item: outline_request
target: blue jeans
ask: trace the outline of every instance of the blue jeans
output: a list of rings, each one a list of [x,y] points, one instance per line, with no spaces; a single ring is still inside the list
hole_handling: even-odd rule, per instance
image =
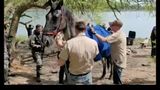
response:
[[[122,83],[121,78],[122,68],[118,66],[115,64],[114,63],[113,70],[113,83],[119,85],[123,84]]]
[[[82,76],[75,76],[68,73],[67,77],[68,75],[68,79],[67,84],[70,85],[91,85],[92,83],[92,73],[91,72],[87,74]]]

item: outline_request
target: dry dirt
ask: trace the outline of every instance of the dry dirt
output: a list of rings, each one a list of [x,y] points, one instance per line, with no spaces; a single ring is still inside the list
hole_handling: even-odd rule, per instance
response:
[[[42,81],[41,83],[37,83],[35,80],[36,73],[35,70],[35,64],[31,56],[31,53],[28,46],[25,45],[27,44],[20,44],[17,48],[17,52],[15,53],[17,57],[12,63],[11,71],[11,75],[9,77],[9,85],[31,84],[34,85],[58,85],[58,77],[59,67],[55,64],[57,59],[56,56],[56,54],[53,54],[54,49],[50,47],[51,48],[46,48],[46,53],[44,56],[42,72]],[[131,55],[127,55],[127,68],[123,70],[122,76],[122,80],[124,84],[129,85],[155,85],[156,83],[156,64],[154,59],[150,58],[150,54],[151,48],[149,47],[142,49],[137,46],[133,45],[135,46],[131,46],[127,47],[137,52],[131,53],[129,54]],[[93,84],[98,85],[113,85],[113,81],[108,79],[109,75],[109,71],[107,69],[107,73],[104,79],[100,80],[97,80],[101,73],[102,66],[101,62],[96,62],[93,71]]]

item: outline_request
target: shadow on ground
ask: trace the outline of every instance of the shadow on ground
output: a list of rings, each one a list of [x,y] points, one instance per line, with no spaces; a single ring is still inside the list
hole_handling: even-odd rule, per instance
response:
[[[136,78],[134,79],[133,79],[129,82],[123,83],[126,85],[156,85],[156,81],[151,81],[147,80],[144,78]]]
[[[28,83],[26,84],[17,84],[20,85],[57,85],[58,81],[49,80],[41,79],[41,80],[40,84],[39,82],[36,82],[36,78],[34,74],[23,72],[15,72],[17,73],[12,73],[11,77],[12,75],[12,78],[16,77],[20,77],[18,76],[22,77],[27,78],[26,82]]]
[[[146,58],[150,55],[132,55],[132,57],[139,58]]]

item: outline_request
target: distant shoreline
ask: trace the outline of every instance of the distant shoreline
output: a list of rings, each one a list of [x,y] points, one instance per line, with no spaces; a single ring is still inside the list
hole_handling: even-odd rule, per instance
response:
[[[148,37],[148,39],[150,35],[153,27],[154,26],[156,25],[156,18],[153,14],[149,14],[149,12],[143,11],[122,11],[121,14],[117,13],[117,15],[121,20],[124,24],[124,26],[122,28],[126,35],[127,36],[128,36],[128,32],[131,31],[135,31],[136,33],[136,37],[144,38]],[[35,26],[36,24],[40,24],[44,26],[45,24],[45,16],[47,12],[45,12],[37,11],[33,10],[32,13],[30,9],[29,12],[24,12],[28,15],[32,16],[33,18],[31,20],[34,22],[29,23]],[[96,20],[93,16],[92,18],[94,18],[93,22],[97,22],[95,21],[98,20],[97,24],[100,20],[101,23],[106,23],[112,21],[116,19],[113,14],[113,12],[104,12],[102,13],[97,13],[98,15],[97,14],[97,18]],[[27,33],[26,29],[23,25],[19,24],[18,30],[16,35],[27,35]],[[82,15],[79,17],[85,19],[83,20],[88,20],[90,16],[86,16]],[[30,19],[26,18],[21,18],[20,21],[23,22],[29,21]]]

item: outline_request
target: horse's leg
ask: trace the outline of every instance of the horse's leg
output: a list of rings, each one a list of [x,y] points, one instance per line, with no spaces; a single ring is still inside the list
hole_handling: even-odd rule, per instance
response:
[[[107,69],[109,70],[110,69],[111,61],[110,57],[109,55],[106,59]]]
[[[113,63],[110,56],[110,62],[111,68],[109,78],[110,81],[113,77]]]
[[[102,76],[99,78],[102,79],[105,77],[106,73],[106,61],[107,61],[105,57],[104,59],[102,59],[103,71]]]
[[[110,75],[109,76],[109,80],[111,80],[113,76],[113,65],[111,65]]]
[[[110,74],[108,79],[110,79],[108,80],[112,79],[113,73],[113,66],[111,58],[111,55],[109,55],[106,59],[106,64],[109,71],[110,69]]]

